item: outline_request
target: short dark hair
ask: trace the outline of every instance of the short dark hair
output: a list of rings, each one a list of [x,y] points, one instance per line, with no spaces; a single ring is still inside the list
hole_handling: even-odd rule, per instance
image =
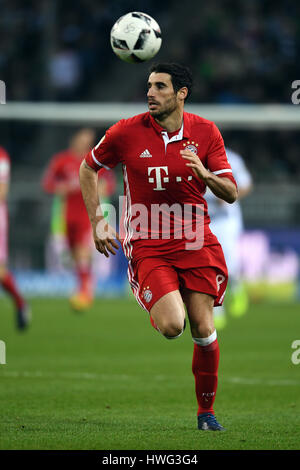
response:
[[[192,74],[189,68],[183,65],[175,63],[157,63],[152,65],[149,71],[151,73],[166,73],[170,75],[174,90],[176,93],[183,87],[187,87],[188,93],[186,99],[191,95],[193,85],[193,81]]]

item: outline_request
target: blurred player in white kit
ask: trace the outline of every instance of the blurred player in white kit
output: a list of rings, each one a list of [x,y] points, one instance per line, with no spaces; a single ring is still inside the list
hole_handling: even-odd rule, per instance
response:
[[[16,324],[18,329],[23,330],[28,326],[31,318],[31,312],[29,307],[19,290],[15,282],[15,280],[11,272],[7,269],[8,253],[8,216],[6,199],[9,188],[10,170],[10,159],[8,154],[4,148],[0,147],[0,285],[5,292],[9,295],[15,304],[16,316]]]
[[[228,308],[232,316],[238,317],[243,315],[248,310],[248,296],[241,278],[240,263],[240,256],[238,246],[239,240],[243,232],[243,220],[241,208],[238,201],[249,194],[252,188],[252,177],[240,155],[227,148],[226,149],[227,158],[230,164],[237,183],[239,192],[238,199],[234,204],[229,204],[218,198],[207,188],[205,196],[208,206],[211,221],[210,226],[211,230],[217,237],[222,247],[227,265],[229,277],[230,301]],[[225,327],[227,321],[224,303],[223,306],[214,308],[214,319],[216,328],[220,330]]]

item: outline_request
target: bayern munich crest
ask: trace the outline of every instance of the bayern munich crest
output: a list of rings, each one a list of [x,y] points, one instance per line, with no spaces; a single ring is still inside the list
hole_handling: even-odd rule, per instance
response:
[[[193,142],[195,141],[190,142],[192,141],[188,141],[182,145],[184,146],[184,147],[197,155],[198,149],[198,143]]]
[[[143,294],[143,295],[145,302],[149,303],[150,302],[152,298],[152,294],[151,290],[147,289],[146,289]]]

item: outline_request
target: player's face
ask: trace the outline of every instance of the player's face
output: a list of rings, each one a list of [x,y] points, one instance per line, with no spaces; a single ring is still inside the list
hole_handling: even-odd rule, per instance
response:
[[[148,81],[148,91],[147,95],[149,112],[155,118],[162,120],[168,117],[173,112],[178,108],[179,102],[177,95],[174,90],[170,75],[166,73],[156,73],[154,72],[150,74]]]
[[[94,143],[95,135],[94,131],[90,129],[83,129],[74,135],[71,141],[71,146],[75,152],[80,157],[85,154],[92,148]]]

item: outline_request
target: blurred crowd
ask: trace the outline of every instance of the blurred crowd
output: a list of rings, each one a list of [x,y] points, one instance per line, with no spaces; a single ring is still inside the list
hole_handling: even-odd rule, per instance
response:
[[[195,101],[204,102],[231,103],[272,103],[285,102],[290,103],[291,89],[291,82],[300,76],[300,65],[298,60],[300,49],[300,8],[299,3],[292,1],[246,0],[242,1],[228,0],[221,2],[211,0],[207,2],[195,2],[196,14],[192,16],[189,22],[186,51],[182,51],[182,55],[188,54],[187,59],[188,63],[195,64],[194,68],[199,78],[194,97]]]
[[[138,3],[140,11],[164,11],[168,3],[162,6],[158,0],[137,1],[79,0],[74,2],[69,0],[0,0],[0,76],[7,84],[7,99],[11,101],[40,101],[44,100],[59,101],[79,101],[96,99],[93,93],[95,87],[104,89],[109,83],[109,75],[111,64],[116,59],[110,47],[110,31],[115,21],[125,13],[136,10]]]
[[[8,100],[34,100],[78,101],[95,99],[100,96],[94,91],[99,88],[108,89],[110,82],[110,75],[122,67],[111,51],[109,41],[110,30],[116,19],[126,12],[137,10],[146,12],[155,17],[161,26],[163,37],[163,45],[158,56],[159,60],[172,60],[189,64],[197,77],[193,100],[200,102],[235,103],[290,102],[290,83],[300,77],[299,51],[300,47],[300,8],[299,3],[291,0],[231,0],[202,2],[173,0],[144,0],[140,1],[122,0],[79,0],[75,2],[52,0],[0,0],[0,76],[7,84]],[[132,99],[130,95],[123,96],[121,88],[115,90],[115,100]],[[140,93],[132,96],[143,99],[144,87]],[[104,91],[103,98],[108,95]]]
[[[270,182],[273,184],[299,184],[300,180],[300,163],[299,159],[300,137],[298,130],[276,130],[252,131],[248,130],[228,131],[227,130],[222,132],[225,144],[233,149],[243,157],[254,179],[256,184]]]

